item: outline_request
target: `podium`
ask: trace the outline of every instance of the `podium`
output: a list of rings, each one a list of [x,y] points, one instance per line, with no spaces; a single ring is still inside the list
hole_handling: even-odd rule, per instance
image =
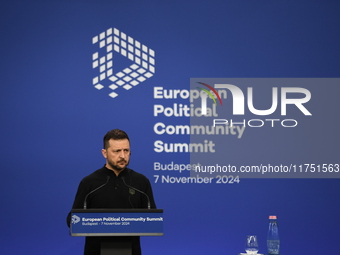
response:
[[[71,219],[70,232],[71,236],[98,236],[105,237],[114,236],[118,237],[131,236],[163,236],[163,209],[73,209],[71,212]],[[101,245],[101,255],[132,255],[132,241],[120,240],[117,237],[117,241],[106,240],[106,238],[102,238]]]

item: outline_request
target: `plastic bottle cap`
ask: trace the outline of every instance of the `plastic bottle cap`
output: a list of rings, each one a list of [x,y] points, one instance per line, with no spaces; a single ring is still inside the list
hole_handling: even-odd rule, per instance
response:
[[[268,217],[270,218],[268,219],[277,219],[277,216],[272,215]]]

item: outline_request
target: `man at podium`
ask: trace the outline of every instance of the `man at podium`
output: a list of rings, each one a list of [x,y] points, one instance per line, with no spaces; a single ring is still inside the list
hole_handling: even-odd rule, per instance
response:
[[[129,137],[123,130],[115,129],[108,132],[104,137],[104,147],[102,150],[102,154],[107,161],[104,166],[82,179],[79,185],[75,198],[72,209],[91,209],[96,208],[105,209],[142,208],[156,208],[151,185],[147,177],[131,169],[127,168],[131,154]],[[139,236],[125,237],[86,237],[84,255],[100,255],[100,245],[103,238],[115,241],[119,240],[132,242],[132,254],[135,255],[141,254],[140,240]],[[71,216],[70,212],[67,218],[67,225],[70,226]]]

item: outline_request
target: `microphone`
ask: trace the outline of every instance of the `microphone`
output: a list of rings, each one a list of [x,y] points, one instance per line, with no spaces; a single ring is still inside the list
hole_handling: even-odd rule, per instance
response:
[[[105,186],[108,182],[110,178],[110,176],[107,176],[107,179],[105,183],[93,190],[87,194],[84,200],[84,209],[87,209],[87,200],[88,196],[101,188]]]
[[[122,180],[125,185],[130,188],[137,191],[146,196],[148,203],[148,209],[152,208],[151,207],[150,204],[150,200],[148,195],[144,192],[127,184],[126,185],[125,178],[123,177],[121,177]]]

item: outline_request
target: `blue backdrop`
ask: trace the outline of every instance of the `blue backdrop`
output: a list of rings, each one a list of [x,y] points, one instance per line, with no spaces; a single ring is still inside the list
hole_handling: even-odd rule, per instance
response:
[[[1,254],[82,254],[83,238],[69,236],[65,218],[72,205],[79,180],[105,164],[100,152],[103,134],[116,127],[125,130],[131,138],[132,156],[130,167],[146,175],[152,183],[157,206],[165,210],[164,237],[143,237],[142,242],[144,254],[236,254],[244,251],[245,235],[254,234],[259,238],[260,252],[265,253],[268,214],[278,215],[282,254],[336,254],[340,227],[339,214],[340,180],[336,178],[241,179],[240,183],[231,185],[167,183],[155,182],[154,162],[169,163],[189,163],[189,153],[157,153],[154,149],[154,140],[189,142],[189,136],[157,135],[154,131],[154,123],[179,124],[190,124],[189,118],[154,116],[154,104],[171,105],[176,102],[183,103],[183,99],[167,101],[154,98],[154,86],[169,89],[189,89],[191,78],[264,78],[277,77],[330,78],[339,77],[340,51],[339,45],[340,3],[334,0],[318,1],[226,0],[159,1],[59,0],[44,1],[34,0],[2,0],[0,4],[1,36],[0,43],[1,59],[0,113],[1,121],[1,156],[0,168],[3,176],[0,191],[2,195],[1,216]],[[93,88],[93,79],[98,73],[98,68],[93,68],[93,54],[98,51],[98,45],[92,43],[92,38],[114,27],[155,51],[155,72],[153,76],[130,90],[123,91],[115,99],[108,96],[111,90],[106,87],[100,90]],[[339,145],[337,103],[338,87],[328,92],[320,88],[320,92],[312,90],[312,101],[320,103],[318,108],[314,106],[312,119],[300,127],[299,135],[275,131],[286,143],[278,150],[284,162],[289,162],[291,156],[304,158],[297,164],[312,163],[319,156],[328,164],[340,164],[336,153]],[[252,153],[249,146],[257,152],[272,144],[264,139],[253,140],[243,136],[240,147],[226,147],[226,157],[232,163],[234,158],[249,163],[260,160],[270,163],[269,154]],[[122,55],[114,53],[113,69],[116,73],[131,64]],[[190,176],[186,173],[163,172],[166,176]],[[237,139],[228,137],[235,145]]]

